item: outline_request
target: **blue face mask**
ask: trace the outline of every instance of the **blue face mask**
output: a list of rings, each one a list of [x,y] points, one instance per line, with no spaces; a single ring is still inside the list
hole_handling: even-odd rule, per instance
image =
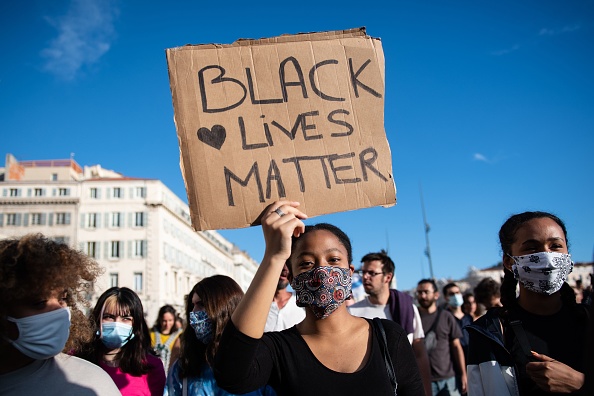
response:
[[[194,329],[197,339],[204,344],[207,344],[211,342],[213,338],[212,329],[212,322],[205,311],[201,310],[202,311],[194,311],[190,312],[189,316],[190,322],[190,326]]]
[[[104,345],[109,349],[115,349],[120,348],[126,344],[130,340],[134,337],[133,330],[132,326],[130,325],[119,322],[107,322],[102,324],[102,330],[101,339]]]
[[[453,307],[456,308],[462,306],[463,302],[463,298],[461,294],[460,293],[456,293],[456,294],[449,296],[448,300],[448,304]]]

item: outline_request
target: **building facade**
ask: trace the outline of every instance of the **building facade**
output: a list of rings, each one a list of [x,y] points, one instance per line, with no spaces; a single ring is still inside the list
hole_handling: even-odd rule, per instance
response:
[[[141,297],[149,325],[155,321],[159,306],[172,304],[179,312],[183,312],[184,297],[200,279],[216,274],[223,274],[234,278],[245,291],[257,269],[257,263],[246,253],[214,231],[194,231],[191,226],[188,206],[159,180],[125,177],[115,172],[103,169],[98,165],[82,168],[73,160],[41,161],[18,161],[9,153],[0,184],[0,237],[20,236],[29,233],[40,233],[78,249],[97,260],[104,271],[94,286],[93,303],[106,288],[114,286],[129,287]]]

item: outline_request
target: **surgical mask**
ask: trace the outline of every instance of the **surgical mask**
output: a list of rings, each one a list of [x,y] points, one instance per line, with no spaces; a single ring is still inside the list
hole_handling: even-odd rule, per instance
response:
[[[123,347],[130,340],[134,338],[133,329],[132,325],[127,324],[119,322],[102,322],[102,328],[101,339],[104,345],[109,349],[115,349]]]
[[[351,297],[352,281],[349,268],[343,268],[331,266],[319,266],[295,276],[291,284],[296,293],[296,305],[302,307],[310,307],[314,314],[319,319],[325,319],[341,305],[346,300]]]
[[[456,308],[462,306],[463,302],[463,299],[462,294],[458,293],[457,293],[450,296],[449,296],[448,300],[448,304],[453,307]]]
[[[213,338],[212,329],[212,323],[205,310],[199,311],[191,311],[189,317],[190,326],[194,329],[197,339],[204,344],[207,344],[211,342]]]
[[[573,269],[573,264],[570,254],[555,252],[540,252],[532,254],[520,256],[509,256],[516,262],[512,266],[512,270],[515,278],[521,282],[526,289],[541,294],[550,295],[560,290],[563,284]]]
[[[33,359],[40,360],[50,358],[58,354],[63,350],[69,335],[71,313],[70,308],[66,307],[44,313],[22,318],[7,317],[7,320],[15,323],[20,334],[16,340],[12,340],[7,337],[3,337],[23,354]]]

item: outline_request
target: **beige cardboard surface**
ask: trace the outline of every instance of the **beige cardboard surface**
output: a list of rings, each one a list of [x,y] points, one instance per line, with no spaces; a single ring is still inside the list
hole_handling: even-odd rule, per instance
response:
[[[166,51],[177,132],[180,148],[180,163],[187,191],[193,227],[197,230],[239,228],[253,225],[264,207],[279,198],[302,202],[300,209],[312,216],[380,205],[389,206],[397,201],[390,152],[384,129],[384,58],[380,40],[367,36],[364,28],[352,30],[289,35],[257,40],[242,40],[226,45],[195,45],[172,48]]]

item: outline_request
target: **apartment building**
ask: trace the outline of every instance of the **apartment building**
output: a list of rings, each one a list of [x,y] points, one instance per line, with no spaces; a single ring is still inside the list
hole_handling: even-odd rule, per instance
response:
[[[159,306],[170,304],[183,312],[183,298],[200,279],[216,274],[223,274],[234,278],[245,291],[257,269],[257,263],[246,253],[215,231],[195,232],[191,227],[189,207],[159,180],[127,177],[97,165],[83,168],[72,159],[47,161],[18,161],[8,153],[5,169],[0,168],[0,238],[40,232],[55,240],[66,243],[96,259],[105,270],[94,286],[93,300],[109,287],[124,286],[135,290],[141,298],[150,324],[155,320]]]

